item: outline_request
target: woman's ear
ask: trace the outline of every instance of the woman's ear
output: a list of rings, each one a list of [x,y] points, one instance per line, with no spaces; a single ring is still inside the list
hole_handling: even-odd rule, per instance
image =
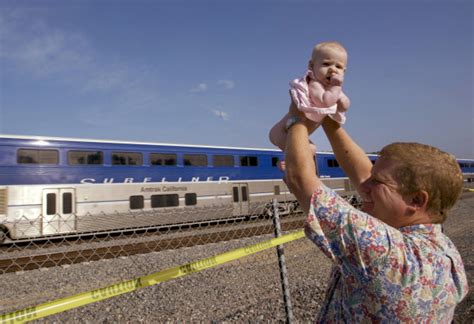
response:
[[[412,216],[416,214],[421,211],[421,212],[425,212],[428,205],[429,196],[427,192],[423,190],[420,190],[420,191],[407,195],[404,199],[406,203],[406,215],[408,216]]]
[[[427,205],[429,200],[429,196],[427,192],[423,190],[416,192],[408,195],[406,199],[405,200],[408,206],[409,212],[413,213],[420,210],[426,211]]]

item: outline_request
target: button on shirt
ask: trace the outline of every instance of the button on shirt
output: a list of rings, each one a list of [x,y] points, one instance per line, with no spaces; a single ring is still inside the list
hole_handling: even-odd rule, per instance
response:
[[[361,323],[394,322],[427,323],[451,323],[455,307],[467,293],[468,285],[462,260],[459,253],[449,238],[443,234],[439,224],[428,224],[414,225],[396,229],[373,217],[354,208],[331,189],[321,186],[313,195],[305,229],[306,236],[317,245],[334,263],[325,301],[317,318],[317,322],[330,323],[353,322]]]

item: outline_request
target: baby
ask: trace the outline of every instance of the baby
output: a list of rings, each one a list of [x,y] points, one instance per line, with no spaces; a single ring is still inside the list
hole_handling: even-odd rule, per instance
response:
[[[345,123],[346,118],[344,113],[348,108],[350,104],[350,100],[342,91],[342,85],[346,68],[348,55],[344,47],[339,42],[323,42],[316,45],[313,50],[311,59],[308,64],[308,70],[305,76],[301,79],[296,79],[290,82],[290,94],[294,103],[300,111],[304,112],[305,116],[316,123],[316,127],[311,131],[314,131],[319,126],[326,115],[333,119],[341,124]],[[289,114],[286,114],[278,123],[274,125],[269,134],[270,141],[280,149],[285,150],[288,124],[291,123]],[[311,142],[310,146],[313,154],[316,154],[316,147]]]

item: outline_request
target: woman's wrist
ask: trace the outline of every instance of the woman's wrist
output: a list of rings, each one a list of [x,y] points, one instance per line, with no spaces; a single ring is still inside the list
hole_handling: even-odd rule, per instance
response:
[[[323,119],[322,124],[324,131],[327,133],[331,131],[334,131],[340,128],[342,126],[337,122],[333,120],[333,119],[328,116]]]
[[[287,133],[290,129],[292,127],[296,124],[298,123],[302,123],[303,121],[301,117],[297,115],[290,115],[288,119],[285,124],[285,130]]]

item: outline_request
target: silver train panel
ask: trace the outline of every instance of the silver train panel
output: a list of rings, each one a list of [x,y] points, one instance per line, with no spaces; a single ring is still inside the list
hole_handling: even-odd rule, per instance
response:
[[[285,184],[280,180],[255,181],[219,183],[198,183],[192,182],[168,183],[69,185],[23,185],[0,187],[0,227],[5,228],[11,239],[40,237],[54,235],[79,233],[186,223],[237,217],[264,212],[264,206],[269,204],[274,197],[281,201],[294,201],[294,196],[290,194]]]
[[[91,232],[191,223],[230,218],[264,214],[274,197],[279,201],[282,214],[290,213],[295,207],[296,200],[282,180],[252,180],[223,183],[214,182],[198,183],[194,182],[130,184],[52,185],[17,185],[0,187],[0,228],[7,232],[11,239],[43,237],[47,236]],[[347,178],[337,178],[333,179],[323,179],[326,185],[337,191],[342,195],[352,195],[356,192]]]

